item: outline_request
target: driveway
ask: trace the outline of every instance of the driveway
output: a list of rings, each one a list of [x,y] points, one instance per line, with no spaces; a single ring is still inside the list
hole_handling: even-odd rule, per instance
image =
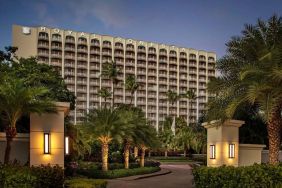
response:
[[[162,164],[161,168],[170,170],[173,173],[171,173],[164,175],[135,180],[129,180],[125,178],[125,179],[122,178],[113,180],[109,180],[107,188],[186,188],[193,187],[192,182],[193,178],[190,165],[184,164]]]

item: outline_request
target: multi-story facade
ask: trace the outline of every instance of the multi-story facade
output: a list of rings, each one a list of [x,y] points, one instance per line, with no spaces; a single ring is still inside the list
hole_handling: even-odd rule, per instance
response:
[[[70,91],[74,92],[77,98],[76,104],[76,108],[71,114],[75,123],[80,122],[88,109],[99,107],[104,104],[103,100],[97,94],[98,90],[103,87],[107,88],[111,90],[111,81],[100,76],[103,62],[114,60],[117,64],[120,74],[118,75],[119,83],[115,88],[115,103],[130,103],[130,92],[124,89],[124,81],[127,75],[135,75],[138,82],[142,85],[135,94],[134,99],[134,105],[142,108],[145,113],[147,118],[150,119],[157,130],[160,123],[167,115],[171,115],[185,118],[188,123],[195,122],[204,111],[209,96],[206,89],[207,83],[210,79],[215,76],[215,66],[216,54],[212,52],[208,52],[189,48],[185,48],[151,42],[81,32],[43,27],[29,27],[13,25],[13,46],[18,47],[17,55],[21,57],[37,56],[40,63],[50,64],[62,75]],[[184,93],[190,89],[194,90],[198,98],[194,101],[182,98],[173,105],[168,102],[166,94],[169,89],[179,94]]]

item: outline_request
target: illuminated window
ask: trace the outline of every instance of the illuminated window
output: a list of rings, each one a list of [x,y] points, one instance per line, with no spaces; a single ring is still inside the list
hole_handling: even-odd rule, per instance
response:
[[[50,134],[48,133],[44,133],[44,154],[50,154]]]
[[[215,157],[215,145],[210,145],[210,159],[215,159],[216,155]]]
[[[235,158],[235,144],[229,144],[229,158]]]

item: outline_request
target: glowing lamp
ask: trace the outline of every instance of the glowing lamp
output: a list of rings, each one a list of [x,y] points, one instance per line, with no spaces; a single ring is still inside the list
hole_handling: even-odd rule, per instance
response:
[[[44,133],[44,154],[50,154],[50,133]]]
[[[216,158],[215,151],[215,145],[210,145],[210,159],[215,159]]]
[[[235,158],[235,144],[229,144],[229,158]]]
[[[65,138],[65,154],[68,155],[69,153],[69,138],[67,135]]]

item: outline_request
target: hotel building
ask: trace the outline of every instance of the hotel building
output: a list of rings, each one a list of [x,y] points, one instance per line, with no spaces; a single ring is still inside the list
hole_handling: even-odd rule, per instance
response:
[[[215,69],[216,53],[176,46],[103,35],[44,27],[30,27],[14,25],[12,34],[13,38],[13,46],[18,47],[17,56],[22,57],[37,56],[39,63],[45,63],[51,65],[61,74],[65,81],[69,90],[76,94],[77,99],[75,110],[70,113],[72,120],[76,123],[81,122],[88,109],[95,108],[105,104],[97,93],[103,87],[111,90],[111,84],[110,80],[100,76],[103,63],[114,60],[117,64],[120,74],[118,75],[119,83],[115,88],[115,104],[130,103],[130,92],[124,89],[124,81],[127,75],[135,75],[138,82],[142,85],[135,94],[133,102],[135,106],[142,108],[147,117],[158,130],[160,122],[164,120],[167,115],[171,115],[185,118],[188,123],[196,122],[204,111],[209,97],[206,87],[209,80],[215,76]],[[169,104],[166,94],[169,89],[180,94],[184,93],[190,89],[194,90],[198,98],[194,101],[182,98],[173,105]]]

